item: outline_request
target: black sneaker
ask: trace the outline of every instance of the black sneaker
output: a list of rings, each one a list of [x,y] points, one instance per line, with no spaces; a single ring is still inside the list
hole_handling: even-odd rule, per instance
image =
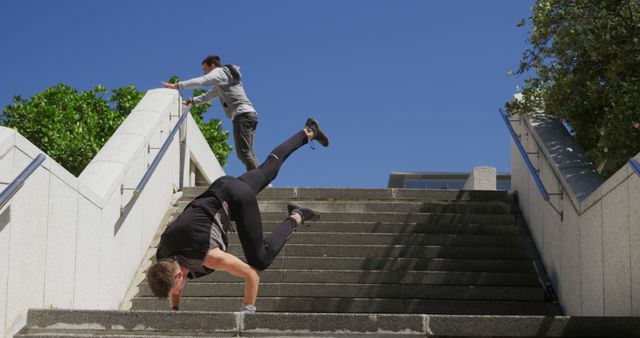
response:
[[[311,117],[309,117],[305,123],[305,127],[306,127],[313,131],[314,135],[313,139],[317,140],[322,146],[326,147],[330,144],[328,138],[325,133],[321,130],[318,123],[315,118]]]
[[[303,223],[306,221],[317,221],[320,217],[319,213],[313,210],[308,208],[304,208],[294,204],[289,203],[287,207],[289,215],[295,214],[295,213],[299,214],[301,218]]]

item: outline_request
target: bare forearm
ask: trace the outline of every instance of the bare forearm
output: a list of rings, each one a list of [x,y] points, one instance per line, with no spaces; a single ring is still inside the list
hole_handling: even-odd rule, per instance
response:
[[[170,305],[173,310],[179,310],[179,306],[181,297],[181,293],[175,293],[169,295],[169,301]]]
[[[253,268],[233,255],[223,252],[219,248],[211,249],[205,258],[204,265],[212,269],[218,269],[223,270],[235,276],[243,278],[245,282],[245,290],[244,303],[254,305],[256,301],[260,279],[258,272]]]

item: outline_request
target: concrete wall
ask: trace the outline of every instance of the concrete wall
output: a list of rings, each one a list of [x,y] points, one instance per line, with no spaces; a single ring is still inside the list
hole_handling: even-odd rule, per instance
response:
[[[512,189],[517,191],[520,207],[531,232],[546,269],[564,310],[568,315],[595,316],[640,316],[640,178],[628,164],[619,169],[617,173],[605,181],[600,177],[560,122],[539,114],[530,114],[522,117],[512,124],[548,192],[553,194],[547,202],[541,196],[514,143],[512,143]],[[636,154],[635,159],[640,159],[640,154]]]
[[[180,177],[196,171],[209,182],[225,174],[190,115],[185,122],[183,133],[175,137],[159,166],[128,214],[121,219],[121,210],[131,199],[133,190],[139,182],[178,119],[180,99],[177,91],[165,89],[150,90],[138,105],[77,179],[49,157],[39,167],[7,205],[0,210],[0,332],[9,337],[24,325],[28,308],[117,309],[175,192],[179,187]],[[38,155],[41,151],[14,130],[0,127],[0,186],[1,190]],[[181,158],[185,165],[181,173]]]

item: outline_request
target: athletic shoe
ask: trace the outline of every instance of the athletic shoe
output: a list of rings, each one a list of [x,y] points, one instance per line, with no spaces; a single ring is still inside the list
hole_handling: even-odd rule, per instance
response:
[[[320,128],[318,123],[316,119],[312,117],[309,117],[305,123],[305,127],[306,127],[313,131],[314,135],[313,139],[317,140],[322,146],[326,147],[329,145],[329,141],[327,136],[326,135]]]
[[[289,203],[287,207],[289,215],[295,214],[297,213],[301,218],[303,223],[306,221],[317,221],[320,217],[319,213],[313,210],[308,208],[304,208],[294,204]]]

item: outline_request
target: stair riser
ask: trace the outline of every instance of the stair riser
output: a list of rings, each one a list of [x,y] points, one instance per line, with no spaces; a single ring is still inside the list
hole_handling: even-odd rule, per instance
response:
[[[493,215],[471,214],[417,214],[395,213],[364,213],[360,214],[346,213],[323,213],[320,219],[326,222],[373,222],[397,224],[409,224],[413,223],[426,224],[448,225],[463,224],[511,225],[516,224],[514,215]],[[278,213],[262,213],[262,218],[264,222],[275,222],[284,220],[288,215],[284,212]]]
[[[291,283],[282,284],[272,283],[261,283],[259,291],[259,297],[292,297],[323,298],[340,296],[342,298],[390,298],[423,299],[484,300],[535,301],[544,301],[544,293],[540,287],[493,287],[406,285],[371,284],[367,285],[353,284],[333,284]],[[242,297],[244,290],[244,282],[236,283],[195,283],[186,288],[183,294],[184,297]],[[142,297],[154,297],[149,288],[145,286],[138,295]]]
[[[406,234],[448,234],[471,235],[520,235],[520,228],[516,225],[486,225],[474,224],[440,225],[418,224],[388,224],[352,222],[354,223],[338,222],[333,223],[321,220],[319,221],[310,223],[309,227],[305,226],[299,227],[298,232],[310,232],[319,233],[328,232],[351,233],[384,233],[397,235]],[[272,232],[276,227],[280,225],[282,220],[278,220],[274,222],[263,222],[263,231],[268,232]]]
[[[409,245],[432,246],[471,247],[521,247],[522,243],[518,237],[510,236],[485,236],[463,235],[421,235],[417,234],[411,235],[371,234],[351,234],[309,233],[301,231],[293,234],[287,242],[289,244],[310,244],[333,245]],[[240,243],[237,233],[231,233],[229,236],[229,242],[233,244]],[[266,237],[271,234],[267,232],[263,234]]]
[[[528,259],[528,253],[522,248],[465,247],[425,246],[385,245],[380,246],[368,245],[357,246],[347,245],[343,245],[287,244],[280,253],[279,255],[301,257],[358,257],[381,258],[422,258],[427,259],[438,258],[461,259],[497,259],[508,260],[513,259],[517,260]],[[228,251],[234,255],[242,257],[244,252],[239,244],[230,244]]]
[[[384,200],[388,201],[401,200],[438,201],[464,201],[473,200],[486,202],[487,201],[497,201],[511,203],[507,191],[468,191],[446,190],[399,189],[334,189],[330,188],[326,189],[320,188],[278,188],[272,189],[266,188],[257,196],[261,200],[359,200]],[[206,187],[189,187],[184,189],[183,196],[192,198],[198,196],[206,190]]]
[[[505,203],[491,203],[469,202],[448,204],[440,203],[408,202],[334,202],[308,201],[293,201],[297,204],[304,207],[313,209],[321,213],[358,213],[381,212],[410,213],[458,214],[508,214],[512,213],[511,206]],[[287,211],[287,206],[288,202],[282,201],[259,201],[259,207],[261,212],[271,212],[278,213]],[[179,201],[176,208],[181,211],[192,201],[188,198],[184,198]]]
[[[515,225],[481,225],[477,224],[455,225],[439,225],[417,224],[390,224],[368,223],[332,223],[321,220],[320,221],[311,223],[309,227],[303,226],[299,228],[299,232],[313,232],[317,233],[328,232],[351,233],[384,233],[396,235],[400,235],[405,234],[409,235],[418,234],[447,234],[470,235],[519,235],[520,231],[519,227]],[[278,222],[264,222],[263,226],[264,232],[270,232],[282,223]]]
[[[414,224],[437,225],[466,225],[470,224],[491,225],[516,225],[515,215],[506,214],[502,215],[486,214],[426,214],[422,213],[418,214],[396,213],[331,213],[321,213],[321,219],[317,222],[348,223],[375,223],[398,224]],[[262,212],[262,221],[266,223],[273,222],[271,223],[281,222],[288,217],[287,213],[283,210],[282,212]],[[172,220],[179,216],[177,212],[172,218]]]
[[[283,270],[269,269],[261,272],[261,283],[340,283],[363,284],[392,284],[442,285],[511,286],[534,287],[539,286],[535,273],[485,273],[463,272],[406,272],[402,273],[382,271],[355,271]],[[215,272],[191,281],[190,284],[224,282],[241,282],[239,278],[223,272]]]
[[[549,312],[549,304],[541,302],[467,301],[441,300],[376,299],[352,299],[346,298],[342,299],[318,298],[275,298],[263,297],[258,299],[256,305],[259,311],[270,312],[287,312],[300,313],[304,312],[325,313],[396,313],[417,314],[421,313],[438,314],[454,314],[513,315],[529,315]],[[226,298],[184,298],[181,307],[184,311],[236,311],[242,303],[242,297]],[[158,310],[166,310],[169,303],[147,298],[140,298],[134,304],[134,309],[139,308]]]
[[[469,272],[508,273],[534,273],[533,264],[528,260],[489,260],[471,259],[467,260],[459,259],[431,259],[397,258],[393,259],[383,258],[371,258],[345,257],[341,258],[327,257],[286,257],[278,256],[268,269],[311,270],[360,270],[365,271],[378,270],[391,272],[396,271],[408,272],[415,271],[436,271]]]
[[[314,258],[310,257],[277,257],[269,268],[274,269],[315,270],[366,270],[401,271],[447,271],[470,272],[499,272],[528,273],[533,272],[533,267],[530,261],[526,260],[479,260],[421,259],[399,258],[394,259],[378,258],[326,258],[318,257]]]

